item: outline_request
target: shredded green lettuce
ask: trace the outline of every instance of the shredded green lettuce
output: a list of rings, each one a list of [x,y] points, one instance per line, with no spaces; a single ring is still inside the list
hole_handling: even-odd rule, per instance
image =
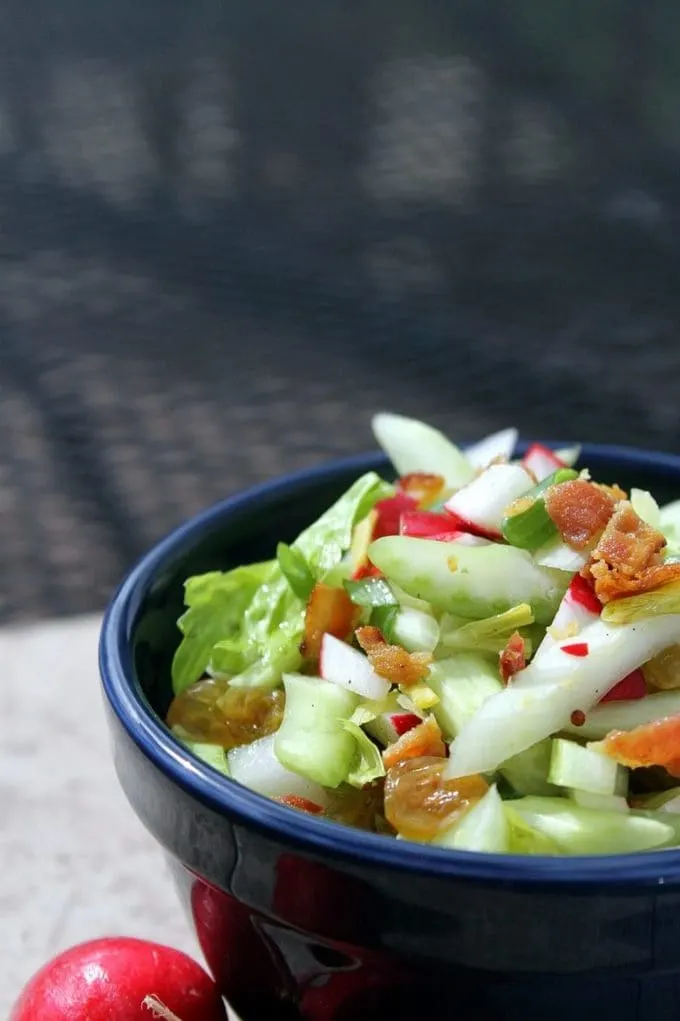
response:
[[[449,626],[446,617],[442,620],[442,628],[440,644],[448,650],[496,652],[501,651],[512,634],[521,628],[532,624],[535,618],[531,606],[527,603],[521,603],[502,613],[485,618],[481,620],[468,622],[461,625],[454,623],[453,627]]]
[[[347,719],[343,724],[345,730],[354,736],[356,743],[356,751],[354,760],[347,778],[347,782],[356,788],[361,788],[385,775],[385,768],[379,748],[358,725]]]
[[[305,602],[291,588],[278,560],[270,561],[225,572],[213,572],[188,579],[185,586],[185,601],[188,608],[178,622],[183,638],[174,658],[172,670],[173,689],[176,695],[196,681],[208,670],[218,675],[231,677],[235,686],[278,686],[283,672],[296,670],[302,661],[298,649],[303,633]],[[313,524],[300,534],[291,547],[303,557],[315,582],[337,572],[344,553],[350,547],[353,526],[368,514],[377,501],[393,494],[395,488],[370,471],[362,476]]]

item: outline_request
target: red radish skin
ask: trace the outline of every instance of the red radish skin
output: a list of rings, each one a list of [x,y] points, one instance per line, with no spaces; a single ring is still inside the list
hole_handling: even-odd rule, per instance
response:
[[[401,514],[399,531],[401,535],[422,538],[430,538],[436,535],[447,533],[460,535],[462,530],[455,528],[455,523],[452,514],[423,511],[409,511]]]
[[[390,721],[398,737],[402,735],[414,727],[419,725],[422,721],[421,717],[412,713],[404,713],[402,714],[394,714],[390,717]]]
[[[399,534],[400,519],[403,513],[417,510],[418,505],[417,500],[405,493],[400,492],[393,496],[377,502],[374,508],[378,515],[373,532],[373,539]]]
[[[576,573],[570,584],[568,591],[569,598],[574,602],[579,604],[592,613],[599,616],[601,613],[602,606],[593,589],[586,579]]]
[[[587,642],[576,642],[566,645],[561,645],[562,652],[566,653],[572,656],[579,657],[587,657],[589,650]]]
[[[638,668],[626,676],[601,698],[600,702],[604,702],[622,700],[638,700],[646,696],[647,690],[644,674],[642,670]]]
[[[565,463],[555,455],[553,451],[539,443],[534,443],[528,449],[523,459],[523,463],[536,478],[537,482],[541,482],[555,471],[560,469],[566,467]]]
[[[13,1008],[8,1021],[151,1021],[152,1013],[143,1003],[145,997],[154,996],[182,1021],[226,1021],[226,1014],[221,997],[213,980],[196,961],[176,949],[142,940],[123,937],[113,937],[86,942],[72,947],[49,962],[30,979]]]

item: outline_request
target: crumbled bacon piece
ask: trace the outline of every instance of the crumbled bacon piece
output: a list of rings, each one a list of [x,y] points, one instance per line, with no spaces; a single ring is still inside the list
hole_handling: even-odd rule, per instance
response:
[[[355,634],[360,646],[366,653],[371,664],[376,673],[396,684],[407,686],[418,683],[427,677],[432,659],[431,654],[424,652],[409,652],[400,646],[389,644],[377,627],[365,626],[357,629]]]
[[[499,665],[501,678],[504,684],[508,683],[512,676],[522,670],[526,665],[526,658],[525,641],[517,630],[510,637],[504,648],[499,654]]]
[[[629,731],[611,731],[600,744],[601,751],[623,765],[632,768],[655,766],[661,766],[674,776],[680,776],[680,715],[675,715],[642,725]]]
[[[615,499],[601,487],[594,483],[581,479],[575,479],[547,488],[544,498],[546,509],[563,539],[575,549],[585,549],[594,543],[602,533],[614,510]]]
[[[666,544],[665,536],[643,521],[628,502],[621,502],[617,507],[582,573],[593,578],[595,592],[600,602],[605,603],[616,598],[652,590],[666,583],[680,578],[680,563],[664,564],[661,559],[660,552]]]
[[[446,756],[446,746],[442,737],[441,731],[434,717],[429,717],[419,725],[409,730],[383,751],[383,762],[388,769],[403,761],[424,756],[442,758]]]
[[[333,587],[321,582],[315,584],[306,607],[305,618],[304,637],[300,650],[305,658],[315,660],[319,657],[323,634],[328,633],[340,639],[346,639],[356,622],[359,610],[353,603],[344,589]]]
[[[284,796],[278,797],[273,799],[284,805],[312,815],[317,815],[325,813],[323,807],[308,799],[298,795],[289,794]]]
[[[401,477],[398,482],[399,488],[411,497],[418,501],[418,506],[430,504],[436,500],[444,490],[445,484],[445,478],[436,474],[420,472],[414,472]]]

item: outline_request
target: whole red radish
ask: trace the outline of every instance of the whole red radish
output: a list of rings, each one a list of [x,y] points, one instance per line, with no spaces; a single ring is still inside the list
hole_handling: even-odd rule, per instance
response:
[[[198,963],[179,950],[142,940],[123,937],[113,937],[86,942],[72,947],[49,962],[30,979],[12,1010],[9,1021],[152,1021],[154,1014],[142,1001],[153,995],[181,1021],[225,1021],[226,1013],[215,983]]]

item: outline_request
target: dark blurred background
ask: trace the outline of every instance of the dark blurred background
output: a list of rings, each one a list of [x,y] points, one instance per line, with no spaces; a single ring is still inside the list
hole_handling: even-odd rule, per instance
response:
[[[603,440],[676,450],[680,436],[677,388],[680,311],[680,8],[670,0],[441,0],[267,0],[5,0],[0,7],[0,538],[2,558],[1,621],[100,609],[129,562],[174,524],[214,500],[263,478],[370,446],[369,414],[384,407],[425,417],[460,439],[513,423],[530,436]]]

